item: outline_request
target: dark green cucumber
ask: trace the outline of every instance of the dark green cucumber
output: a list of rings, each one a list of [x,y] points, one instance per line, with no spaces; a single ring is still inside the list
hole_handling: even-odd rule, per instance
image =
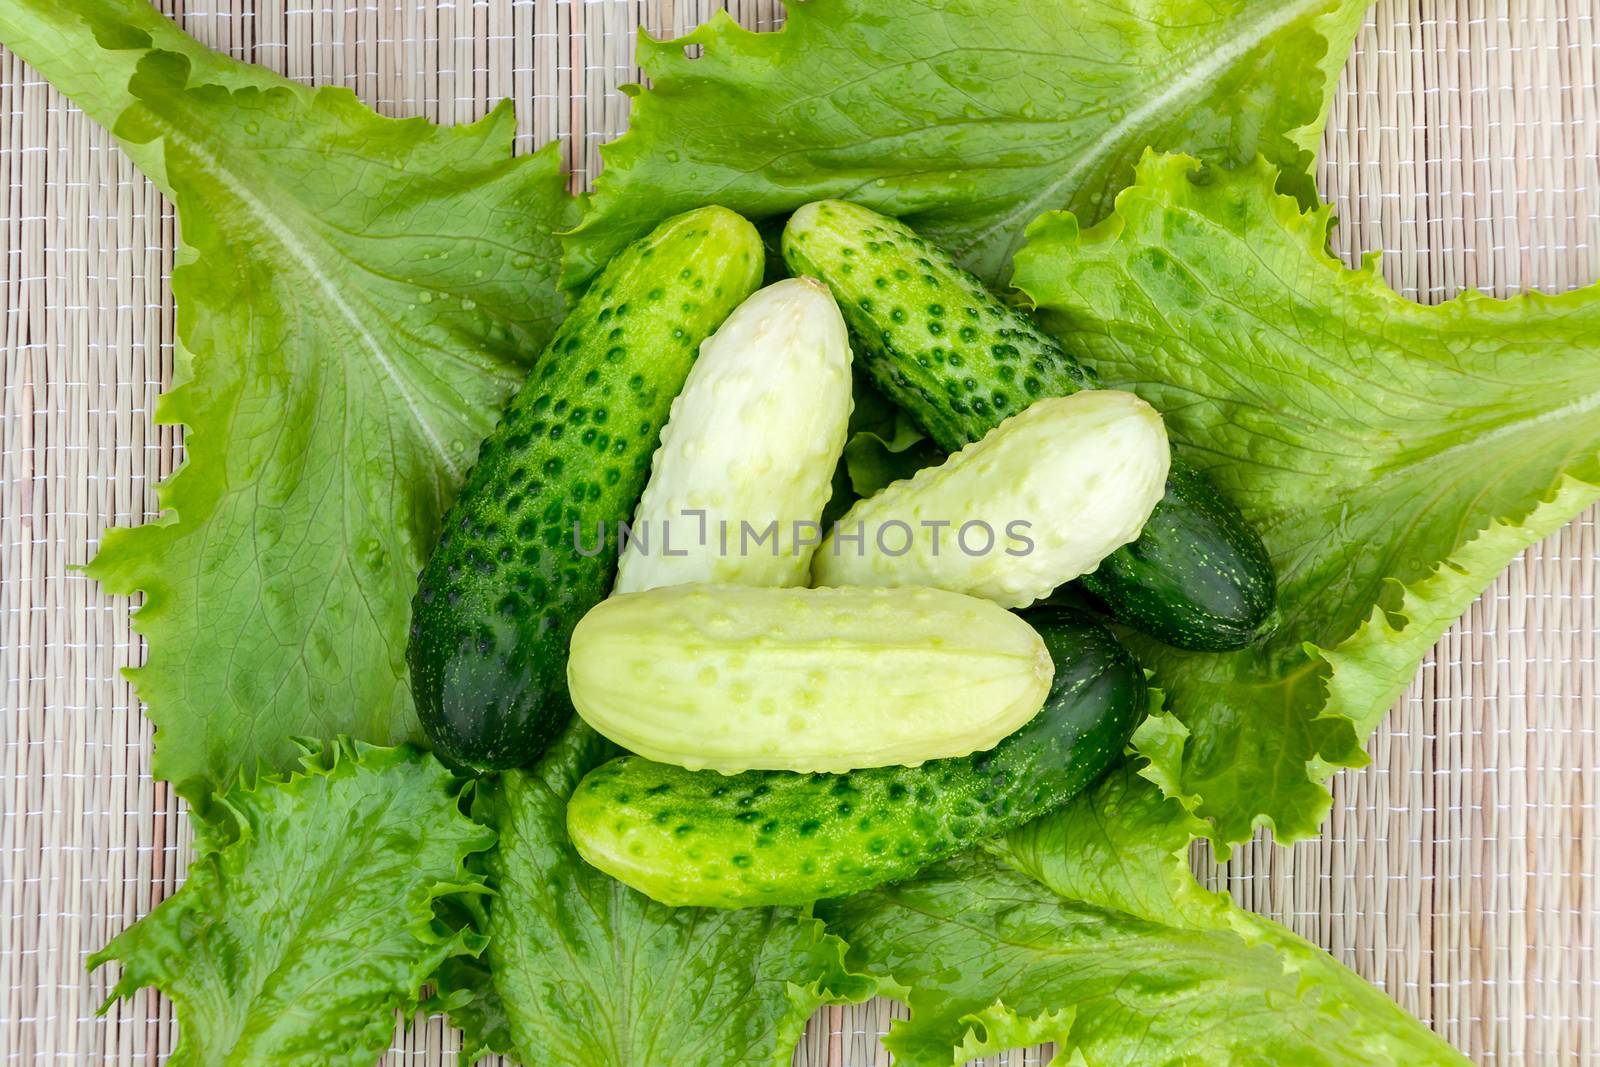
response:
[[[1047,607],[1027,615],[1043,638],[1056,667],[1046,704],[1030,722],[989,751],[907,767],[879,767],[832,775],[753,770],[729,777],[626,756],[600,766],[583,779],[568,805],[568,833],[587,862],[665,904],[729,907],[800,903],[855,892],[909,876],[922,867],[1054,809],[1091,782],[1121,754],[1148,705],[1144,676],[1132,657],[1103,626],[1082,614]]]
[[[843,201],[820,201],[796,211],[783,232],[783,254],[792,274],[814,276],[830,286],[855,338],[855,359],[890,398],[909,412],[940,447],[952,452],[974,441],[1039,398],[1065,395],[1096,386],[1096,378],[1023,313],[1001,301],[943,252],[898,221]],[[1261,539],[1237,510],[1198,472],[1174,461],[1168,492],[1136,541],[1105,560],[1090,585],[1116,619],[1177,647],[1206,650],[1238,649],[1256,639],[1274,621],[1275,577]]]
[[[618,256],[578,301],[483,445],[459,497],[443,519],[441,539],[420,576],[407,655],[419,719],[435,750],[455,764],[478,769],[517,767],[538,756],[571,715],[565,673],[568,639],[579,618],[607,594],[616,567],[616,538],[598,533],[631,516],[648,476],[661,429],[703,341],[759,283],[765,254],[754,226],[730,211],[713,206],[671,218]]]
[[[1114,619],[1179,647],[1200,650],[1225,650],[1246,646],[1276,625],[1274,572],[1263,545],[1242,515],[1223,498],[1203,473],[1175,462],[1170,468],[1165,495],[1143,527],[1139,539],[1106,558],[1095,572],[1080,578],[1080,583],[1100,600]]]

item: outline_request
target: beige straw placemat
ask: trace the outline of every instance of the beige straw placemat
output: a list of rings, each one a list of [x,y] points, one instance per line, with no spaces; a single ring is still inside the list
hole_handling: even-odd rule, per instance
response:
[[[4,452],[0,481],[0,1044],[8,1063],[156,1063],[176,1040],[170,1005],[147,990],[96,1018],[107,976],[84,974],[83,959],[181,883],[189,835],[181,805],[147,774],[150,732],[118,668],[143,656],[124,600],[109,597],[71,569],[93,556],[103,529],[152,517],[155,485],[182,457],[180,436],[148,420],[171,369],[172,305],[166,282],[176,232],[172,213],[107,138],[15,58],[0,50],[0,341]],[[1335,804],[1323,838],[1286,850],[1258,843],[1221,868],[1196,855],[1203,878],[1329,949],[1479,1062],[1600,1065],[1600,744],[1596,737],[1597,536],[1595,511],[1523,555],[1426,659],[1418,678],[1371,743],[1373,766],[1335,779]],[[1329,121],[1320,184],[1344,220],[1335,241],[1344,254],[1383,249],[1385,274],[1408,297],[1435,302],[1465,287],[1562,290],[1600,277],[1600,0],[1381,0],[1358,39]],[[465,122],[505,95],[517,101],[521,151],[559,137],[578,189],[599,170],[599,146],[625,126],[635,27],[682,33],[719,6],[699,0],[160,0],[201,41],[301,80],[347,85],[382,112]],[[819,1012],[795,1056],[806,1067],[888,1063],[875,1038],[899,1009],[882,1002]],[[456,1035],[434,1018],[396,1040],[391,1063],[453,1063]],[[731,5],[745,25],[773,29],[782,9],[770,0]],[[989,1061],[1019,1066],[1049,1059],[1034,1049]]]

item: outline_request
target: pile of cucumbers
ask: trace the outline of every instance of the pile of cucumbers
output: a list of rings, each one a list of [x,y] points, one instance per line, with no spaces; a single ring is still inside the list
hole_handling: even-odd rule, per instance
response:
[[[665,904],[731,907],[803,903],[888,882],[1059,806],[1119,758],[1148,706],[1145,673],[1102,621],[1051,596],[1071,581],[1095,612],[1181,648],[1222,651],[1255,641],[1274,619],[1274,573],[1258,536],[1201,474],[1172,460],[1161,416],[1133,394],[1104,389],[1049,336],[905,225],[855,204],[823,200],[793,214],[781,238],[789,279],[761,288],[763,243],[751,223],[720,207],[674,217],[620,254],[582,296],[485,443],[418,583],[408,655],[420,720],[439,754],[479,773],[531,763],[573,712],[632,753],[591,771],[568,802],[572,842],[590,863]],[[854,506],[826,531],[819,522],[848,433],[853,372],[862,372],[951,455]]]

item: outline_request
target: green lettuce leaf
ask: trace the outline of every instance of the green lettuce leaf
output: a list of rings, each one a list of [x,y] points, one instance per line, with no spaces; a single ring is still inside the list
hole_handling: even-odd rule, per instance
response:
[[[477,1044],[495,1045],[483,1022],[504,1013],[517,1056],[524,1064],[629,1067],[635,1064],[717,1067],[726,1064],[787,1064],[807,1018],[822,1003],[862,1000],[876,992],[876,983],[844,969],[844,945],[804,912],[775,909],[673,909],[657,904],[584,863],[567,840],[565,800],[585,772],[616,750],[577,719],[534,771],[503,774],[490,804],[501,838],[489,864],[496,895],[489,908],[489,960],[498,1006],[481,990],[465,998],[475,1015],[468,1032]],[[446,981],[467,985],[474,977],[458,967]]]
[[[458,954],[444,958],[432,976],[432,993],[420,1004],[420,1010],[429,1014],[446,1013],[462,1033],[459,1063],[465,1067],[489,1055],[513,1056],[514,1052],[509,1023],[504,1004],[494,989],[489,963],[484,953]],[[462,932],[472,945],[482,943],[488,923],[487,898],[481,895],[457,895],[443,902],[438,910],[449,929]],[[485,872],[487,856],[476,854],[469,858],[469,868],[475,873]],[[479,808],[473,815],[481,822],[490,816]],[[475,799],[484,796],[487,790],[480,788],[474,795]]]
[[[1070,215],[1048,214],[1031,228],[1015,276],[1066,343],[1114,385],[1134,389],[1162,411],[1179,450],[1214,479],[1260,529],[1278,569],[1282,622],[1276,634],[1255,648],[1222,655],[1187,653],[1142,641],[1138,650],[1189,733],[1181,764],[1165,767],[1173,793],[1189,798],[1218,846],[1244,840],[1262,823],[1288,841],[1313,834],[1331,803],[1323,782],[1332,769],[1364,763],[1361,740],[1410,680],[1423,653],[1519,550],[1558,527],[1600,496],[1600,288],[1501,301],[1471,292],[1435,308],[1409,302],[1388,289],[1371,258],[1362,270],[1348,270],[1325,250],[1330,208],[1307,211],[1272,191],[1276,172],[1264,161],[1245,171],[1199,171],[1191,158],[1149,155],[1111,218],[1084,232]]]
[[[913,1018],[895,1027],[887,1043],[908,1063],[946,1064],[1037,1040],[1061,1042],[1060,1064],[1419,1064],[1463,1061],[1376,991],[1300,938],[1200,887],[1185,862],[1191,840],[1208,836],[1221,852],[1265,822],[1283,839],[1312,834],[1330,803],[1323,781],[1334,768],[1361,763],[1360,741],[1409,681],[1422,654],[1515,554],[1600,498],[1600,289],[1498,302],[1473,293],[1432,309],[1406,302],[1384,286],[1375,266],[1349,271],[1325,250],[1331,214],[1274,194],[1276,172],[1264,162],[1236,172],[1199,168],[1192,158],[1148,155],[1112,217],[1086,232],[1064,213],[1041,218],[1017,258],[1017,284],[1038,302],[1050,325],[1111,384],[1135,389],[1163,411],[1179,451],[1209,472],[1260,528],[1279,568],[1281,627],[1262,647],[1220,656],[1178,652],[1130,635],[1172,709],[1149,718],[1134,739],[1138,756],[1061,810],[991,845],[987,854],[929,872],[914,881],[818,909],[852,948],[851,962],[906,990]]]
[[[854,384],[848,440],[840,462],[847,474],[851,496],[859,498],[870,497],[892,482],[912,475],[923,467],[941,461],[945,456],[910,416],[891,402],[867,380],[858,376]]]
[[[504,105],[476,125],[455,129],[378,117],[342,88],[313,90],[205,51],[140,0],[18,0],[0,7],[0,38],[87,108],[178,204],[183,242],[171,283],[179,308],[178,384],[162,398],[158,420],[186,425],[187,464],[161,488],[162,520],[134,530],[109,532],[89,572],[114,592],[146,595],[136,625],[148,640],[148,663],[132,674],[158,728],[154,771],[193,799],[241,772],[292,767],[295,736],[398,742],[416,731],[403,656],[415,577],[435,537],[439,518],[500,407],[561,314],[553,231],[573,220],[553,145],[535,156],[512,160],[513,113]]]
[[[847,442],[834,472],[831,496],[819,520],[825,529],[842,517],[856,500],[873,495],[893,481],[908,477],[923,467],[942,460],[944,454],[909,416],[885,397],[865,376],[857,374],[853,380],[852,405],[847,434]]]
[[[912,1018],[895,1022],[885,1043],[905,1067],[943,1067],[1045,1040],[1059,1043],[1053,1064],[1128,1067],[1205,1064],[1269,1067],[1465,1064],[1465,1060],[1373,986],[1290,932],[1198,887],[1182,861],[1189,835],[1160,832],[1184,821],[1176,801],[1162,800],[1126,767],[1112,772],[1099,791],[1100,799],[1130,817],[1118,804],[1153,802],[1176,809],[1153,814],[1154,837],[1134,836],[1136,849],[1165,848],[1164,863],[1102,866],[1125,841],[1097,834],[1092,819],[1050,820],[1029,829],[1032,844],[1070,869],[1089,856],[1100,872],[1127,879],[1123,888],[1104,885],[1103,903],[1072,898],[982,851],[931,869],[906,882],[818,909],[851,944],[851,962],[882,971],[907,992]]]
[[[248,1064],[369,1066],[389,1045],[397,1011],[409,1012],[430,972],[444,959],[481,949],[481,939],[445,930],[435,922],[434,904],[448,893],[483,893],[481,881],[466,870],[466,856],[491,846],[495,835],[460,812],[460,784],[436,759],[411,747],[377,748],[341,740],[303,756],[303,771],[285,779],[262,777],[254,787],[233,789],[217,797],[183,888],[89,960],[91,968],[115,958],[123,968],[113,998],[153,984],[176,1003],[181,1039],[169,1062],[174,1065]]]
[[[1091,220],[1105,213],[1145,146],[1193,152],[1220,163],[1248,163],[1260,152],[1295,176],[1290,186],[1309,201],[1315,192],[1305,174],[1337,76],[1369,0],[1091,0],[1058,4],[1020,4],[1007,0],[964,0],[888,5],[870,0],[812,0],[788,6],[788,23],[778,32],[755,35],[722,13],[684,38],[665,42],[641,39],[639,55],[653,88],[636,94],[628,133],[604,149],[605,166],[583,221],[567,240],[566,281],[588,278],[629,241],[678,211],[715,201],[754,219],[782,215],[813,199],[840,196],[904,218],[986,279],[1000,279],[1027,223],[1046,208],[1068,208]]]

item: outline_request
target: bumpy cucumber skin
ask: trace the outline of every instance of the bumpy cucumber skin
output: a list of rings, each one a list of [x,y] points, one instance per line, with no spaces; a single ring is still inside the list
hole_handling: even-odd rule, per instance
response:
[[[830,287],[857,342],[856,359],[885,394],[912,415],[942,449],[950,453],[982,437],[1004,420],[1044,397],[1063,396],[1098,385],[1093,373],[1078,363],[1024,314],[998,300],[976,277],[958,267],[946,253],[898,221],[851,203],[831,200],[807,204],[792,216],[782,236],[782,252],[792,274],[818,278]]]
[[[661,428],[702,342],[761,281],[765,253],[755,227],[733,212],[713,207],[678,215],[623,251],[579,300],[487,438],[455,504],[446,512],[438,545],[420,575],[407,654],[419,719],[436,752],[458,766],[484,770],[521,766],[539,755],[571,715],[565,668],[569,635],[580,617],[607,593],[617,562],[613,523],[630,516],[644,486]],[[602,520],[608,531],[603,550],[590,557],[575,549],[575,526],[586,550],[594,547]]]
[[[569,693],[578,711],[593,728],[634,753],[685,767],[733,773],[750,769],[835,772],[857,767],[919,763],[989,748],[1035,716],[1049,690],[1053,666],[1041,639],[1023,620],[986,600],[934,588],[809,589],[687,584],[612,597],[586,614],[573,633],[568,664]]]
[[[1043,396],[1060,396],[1096,386],[1096,378],[1023,314],[1000,301],[945,253],[898,221],[851,203],[829,200],[806,205],[792,216],[782,235],[783,256],[792,273],[816,277],[831,287],[854,337],[856,358],[885,393],[908,411],[941,447],[950,452],[982,437],[1007,417]],[[1202,650],[1242,648],[1269,630],[1275,618],[1275,577],[1261,539],[1237,510],[1201,475],[1174,461],[1173,491],[1161,500],[1137,543],[1116,552],[1101,566],[1097,592],[1117,619],[1175,647]],[[1218,595],[1214,586],[1231,581],[1238,586],[1231,594]],[[1149,580],[1160,594],[1136,587]]]
[[[773,904],[795,905],[856,892],[909,876],[926,865],[1053,810],[1091,782],[1120,755],[1147,708],[1146,684],[1139,666],[1104,627],[1081,614],[1052,607],[1028,613],[1057,666],[1046,706],[1027,724],[989,751],[928,763],[919,768],[883,767],[826,776],[754,771],[728,777],[626,756],[606,763],[584,778],[568,804],[568,829],[585,860],[662,903],[733,908]]]
[[[984,597],[1010,609],[1030,606],[1067,581],[1092,570],[1116,549],[1136,539],[1161,497],[1171,459],[1161,415],[1133,393],[1094,389],[1066,397],[1044,397],[975,443],[853,505],[812,561],[816,584],[826,586],[930,585]],[[981,523],[995,535],[987,552],[964,548],[968,523]],[[899,523],[908,535],[885,552],[870,531],[882,531],[891,523]],[[1025,551],[1001,540],[1013,524],[1024,521],[1031,544]],[[929,523],[946,523],[941,544]],[[846,548],[841,533],[860,540]]]
[[[765,287],[738,307],[705,344],[682,392],[675,398],[633,526],[651,539],[647,552],[631,548],[621,555],[614,594],[691,582],[723,582],[767,586],[804,585],[820,530],[801,525],[816,522],[831,493],[833,474],[844,446],[852,403],[851,357],[846,328],[830,291],[814,279],[787,279]],[[723,545],[740,537],[743,522],[759,532],[776,523],[770,551],[728,552]]]

